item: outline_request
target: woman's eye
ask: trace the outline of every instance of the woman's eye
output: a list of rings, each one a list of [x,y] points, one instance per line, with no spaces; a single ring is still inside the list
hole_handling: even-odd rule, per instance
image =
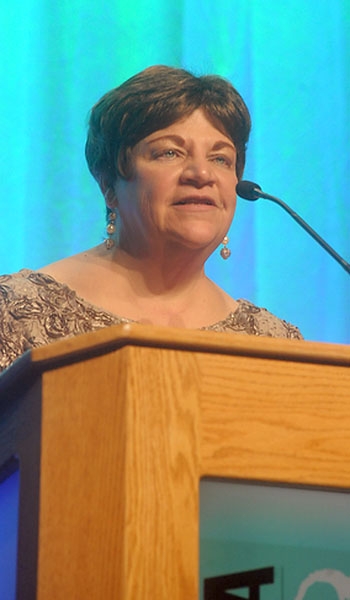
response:
[[[224,155],[218,155],[213,158],[214,161],[219,164],[224,166],[231,167],[232,165],[232,160],[228,157]]]
[[[172,160],[178,156],[178,152],[176,150],[169,148],[167,149],[165,149],[159,150],[154,153],[154,157],[156,158]]]
[[[177,155],[175,151],[176,150],[170,149],[164,151],[164,156],[166,156],[168,158],[172,158],[176,156]]]

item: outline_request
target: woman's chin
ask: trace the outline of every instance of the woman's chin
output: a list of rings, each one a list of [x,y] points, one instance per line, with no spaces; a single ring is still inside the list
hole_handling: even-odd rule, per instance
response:
[[[214,248],[220,244],[226,233],[226,232],[222,233],[217,231],[209,230],[194,230],[189,233],[187,237],[188,242],[193,243],[194,246],[205,247],[209,246]]]
[[[193,231],[185,235],[175,236],[172,240],[177,247],[185,249],[189,251],[199,251],[203,250],[207,253],[213,252],[215,249],[221,242],[224,236],[224,234],[221,236],[206,233],[197,231]]]

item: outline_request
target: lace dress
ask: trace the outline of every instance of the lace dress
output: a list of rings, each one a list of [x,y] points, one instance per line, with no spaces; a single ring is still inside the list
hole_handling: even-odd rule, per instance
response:
[[[74,336],[112,325],[132,322],[131,320],[105,311],[85,301],[66,285],[58,282],[50,276],[23,268],[19,273],[0,276],[0,371],[7,367],[28,349],[44,345],[57,340]],[[263,336],[302,339],[302,335],[296,327],[278,318],[263,308],[258,307],[246,300],[238,300],[238,307],[223,320],[201,329],[205,330]]]

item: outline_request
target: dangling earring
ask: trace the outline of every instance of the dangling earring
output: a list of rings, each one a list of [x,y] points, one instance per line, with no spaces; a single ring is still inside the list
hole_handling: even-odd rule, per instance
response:
[[[231,254],[231,252],[227,245],[229,241],[229,240],[228,236],[225,236],[222,241],[223,246],[220,251],[220,253],[221,257],[225,260],[229,258]]]
[[[117,213],[113,211],[109,211],[111,212],[108,212],[108,218],[107,222],[106,231],[108,237],[105,241],[105,245],[107,249],[108,250],[112,249],[115,245],[115,240],[114,242],[113,236],[116,230],[116,226],[115,224],[117,217]]]

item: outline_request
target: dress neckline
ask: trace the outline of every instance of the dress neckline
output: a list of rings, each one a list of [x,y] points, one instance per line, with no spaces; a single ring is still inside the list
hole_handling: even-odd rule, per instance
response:
[[[31,275],[37,276],[39,278],[44,278],[49,280],[56,285],[74,295],[77,300],[87,306],[94,310],[94,311],[107,316],[122,323],[133,323],[137,324],[141,322],[127,317],[123,317],[117,314],[107,310],[87,300],[81,296],[72,288],[67,284],[59,281],[52,276],[39,270],[37,271],[25,268],[24,268],[19,271],[23,276],[27,277]],[[236,299],[237,305],[236,309],[231,311],[223,318],[213,323],[196,329],[199,330],[205,330],[223,326],[226,322],[239,312],[243,304],[251,304],[247,301],[242,299]]]

